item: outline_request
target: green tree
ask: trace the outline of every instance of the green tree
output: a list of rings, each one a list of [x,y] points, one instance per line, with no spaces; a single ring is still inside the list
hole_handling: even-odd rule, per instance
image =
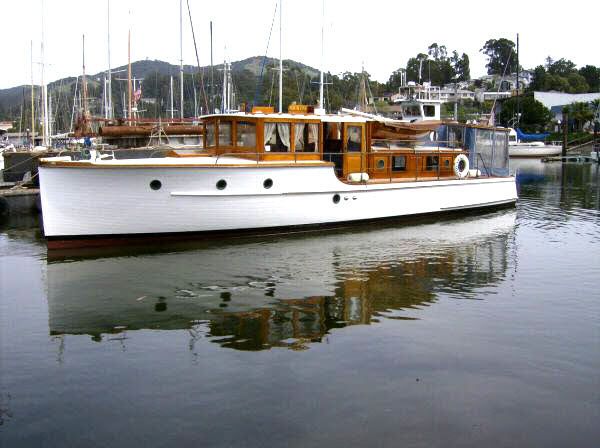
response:
[[[542,103],[534,99],[533,96],[526,96],[522,97],[512,97],[502,102],[502,110],[499,117],[500,122],[504,125],[508,126],[513,123],[517,113],[517,101],[520,103],[518,109],[521,114],[519,124],[522,128],[528,131],[536,131],[542,129],[550,123],[552,115],[549,109],[545,107]]]
[[[496,74],[501,75],[504,73],[507,62],[509,64],[506,73],[512,73],[517,71],[517,57],[515,49],[515,44],[510,40],[503,38],[498,39],[489,39],[480,50],[482,52],[488,57],[488,62],[486,66],[488,70],[488,74]]]
[[[594,118],[594,112],[588,103],[577,102],[570,105],[570,117],[575,123],[575,127],[577,131],[582,131],[586,123],[591,122]]]
[[[596,67],[592,65],[587,65],[579,69],[579,74],[584,77],[588,85],[591,92],[596,92],[600,91],[600,67]]]
[[[549,56],[547,59],[548,63],[546,68],[549,74],[554,75],[565,77],[574,72],[576,72],[575,67],[577,66],[572,61],[562,58],[554,62]]]

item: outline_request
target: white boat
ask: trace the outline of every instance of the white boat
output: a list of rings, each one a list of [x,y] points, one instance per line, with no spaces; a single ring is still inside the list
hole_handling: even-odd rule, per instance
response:
[[[562,146],[557,144],[548,145],[543,142],[537,141],[526,142],[518,140],[516,131],[512,128],[509,128],[509,153],[510,157],[547,157],[561,155],[562,151]]]
[[[189,155],[173,153],[167,158],[117,160],[92,152],[92,160],[72,160],[70,156],[41,159],[39,171],[44,232],[50,248],[115,243],[135,237],[153,237],[206,232],[266,231],[294,226],[311,226],[514,204],[517,198],[515,177],[509,174],[506,130],[459,124],[445,125],[438,131],[443,140],[433,143],[428,139],[420,143],[419,137],[439,128],[439,122],[410,124],[350,115],[315,115],[310,107],[291,106],[291,113],[275,114],[272,110],[207,116],[203,119],[205,153]],[[398,139],[390,138],[395,130]]]

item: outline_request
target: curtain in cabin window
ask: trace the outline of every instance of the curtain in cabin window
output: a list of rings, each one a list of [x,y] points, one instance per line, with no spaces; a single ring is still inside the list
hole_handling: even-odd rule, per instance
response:
[[[296,123],[295,126],[295,130],[294,143],[295,151],[304,151],[305,147],[304,136],[304,130],[305,124],[303,123]]]
[[[271,139],[275,130],[275,128],[276,124],[274,123],[265,122],[264,125],[264,144],[267,145]]]
[[[288,123],[277,123],[277,130],[280,138],[284,146],[289,149],[290,147],[290,124]]]
[[[308,149],[317,152],[318,150],[319,125],[316,123],[310,123],[312,124],[308,124]]]

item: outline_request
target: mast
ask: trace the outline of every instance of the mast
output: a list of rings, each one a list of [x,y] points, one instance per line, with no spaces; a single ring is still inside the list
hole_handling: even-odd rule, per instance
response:
[[[282,32],[281,34],[282,26],[282,22],[281,24],[282,16],[282,0],[280,0],[280,9],[279,7],[280,13],[280,51],[279,84],[279,113],[282,113],[282,75],[283,71],[282,64]]]
[[[86,124],[86,128],[87,126],[88,113],[87,106],[88,101],[87,94],[87,80],[85,72],[85,35],[83,35],[82,49],[83,53],[83,68],[82,76],[83,94],[83,119]]]
[[[43,0],[42,1],[42,30],[41,53],[41,65],[42,97],[43,101],[42,103],[43,125],[43,145],[48,147],[48,106],[47,91],[47,87],[44,80],[45,63],[44,54],[44,11]]]
[[[519,86],[520,88],[519,81],[519,35],[517,32],[517,67],[516,74],[517,72],[516,79],[517,97],[516,101],[517,109],[517,127],[519,126],[520,118],[519,112],[520,107],[519,100]]]
[[[184,89],[183,85],[184,79],[183,63],[182,42],[182,0],[180,0],[180,118],[183,119],[184,115]]]
[[[33,66],[33,41],[31,41],[31,135],[32,147],[36,146],[35,145],[35,117],[34,96],[34,89]]]
[[[107,104],[105,117],[108,119],[112,119],[112,95],[111,82],[112,78],[111,74],[110,53],[110,0],[107,0],[107,36],[108,58],[108,92],[106,96],[106,100]]]
[[[128,117],[131,121],[132,115],[132,102],[131,81],[131,71],[130,50],[130,37],[131,33],[129,29],[128,36]]]
[[[224,75],[223,82],[222,103],[222,113],[227,113],[228,109],[227,98],[227,63],[225,59],[224,61],[224,69],[223,71]]]
[[[213,58],[213,40],[212,25],[212,21],[210,21],[210,51],[211,57],[210,55],[211,60],[210,65],[211,63],[211,96],[210,107],[211,109],[206,113],[210,114],[214,112],[214,81]]]
[[[324,73],[323,75],[324,69],[324,32],[325,10],[325,0],[323,0],[322,30],[322,38],[321,65],[320,78],[319,101],[319,108],[324,110],[324,90],[323,79]]]
[[[174,109],[173,90],[173,77],[171,74],[170,79],[170,95],[171,111],[170,109],[171,115],[171,119],[175,118],[174,117]]]

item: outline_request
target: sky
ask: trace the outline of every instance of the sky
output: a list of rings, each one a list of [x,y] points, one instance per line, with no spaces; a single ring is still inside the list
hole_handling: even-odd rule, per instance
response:
[[[571,59],[578,67],[590,64],[600,66],[598,23],[600,2],[579,0],[535,2],[505,0],[501,2],[461,1],[452,2],[433,0],[427,2],[329,0],[300,0],[282,0],[281,56],[318,68],[323,64],[325,70],[337,74],[345,71],[360,72],[362,65],[374,80],[385,82],[394,70],[405,66],[408,59],[426,50],[434,42],[469,56],[472,78],[486,74],[486,57],[479,51],[488,39],[506,38],[516,41],[517,32],[520,37],[520,64],[527,69],[544,64],[546,57]],[[127,34],[131,28],[131,60],[155,59],[180,64],[179,0],[0,0],[2,23],[0,30],[2,61],[0,75],[0,89],[31,83],[32,71],[30,46],[33,40],[33,83],[41,83],[41,55],[42,27],[44,31],[45,82],[82,74],[82,37],[85,33],[85,58],[87,75],[108,69],[108,8],[110,4],[110,66],[115,67],[127,64]],[[265,55],[272,22],[273,28],[267,56],[278,58],[280,51],[279,0],[188,0],[190,7],[201,65],[210,65],[210,39],[209,22],[213,22],[213,55],[214,64]],[[197,65],[186,0],[183,0],[183,64]],[[324,22],[324,49],[321,57],[321,30]]]

